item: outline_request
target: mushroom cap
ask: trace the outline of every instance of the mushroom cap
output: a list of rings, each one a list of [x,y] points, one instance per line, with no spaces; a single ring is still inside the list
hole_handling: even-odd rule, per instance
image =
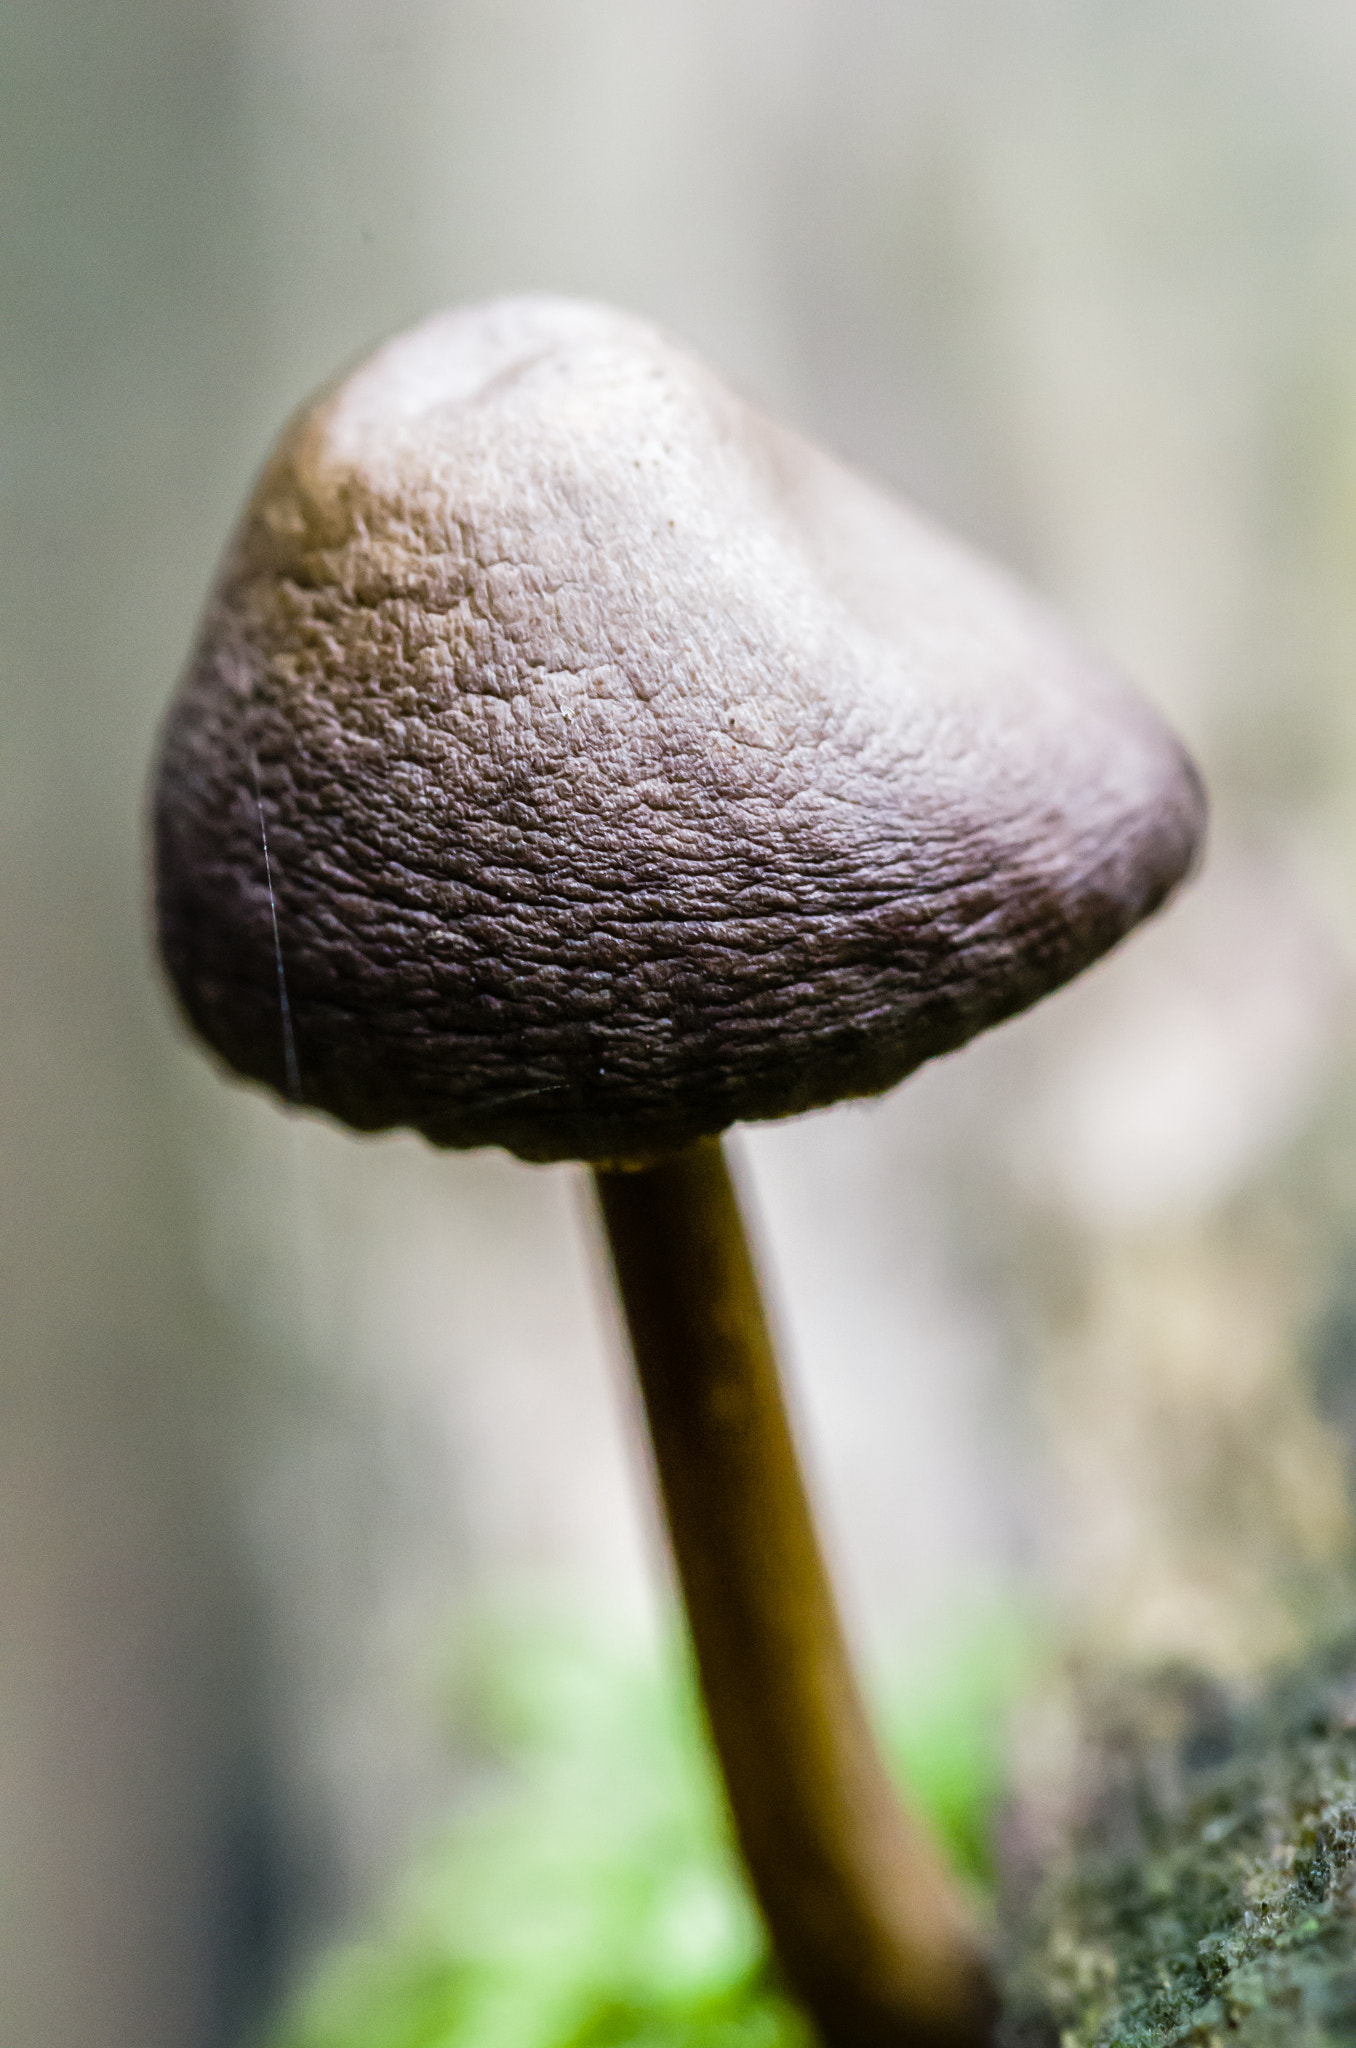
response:
[[[1068,980],[1156,907],[1190,866],[1204,820],[1200,780],[1161,721],[1016,585],[874,485],[736,397],[684,349],[647,323],[593,304],[529,296],[439,315],[389,342],[291,423],[265,468],[226,558],[164,731],[155,802],[157,905],[162,953],[189,1019],[233,1068],[364,1130],[409,1124],[442,1146],[503,1145],[528,1158],[643,1159],[725,1126],[875,1093]]]

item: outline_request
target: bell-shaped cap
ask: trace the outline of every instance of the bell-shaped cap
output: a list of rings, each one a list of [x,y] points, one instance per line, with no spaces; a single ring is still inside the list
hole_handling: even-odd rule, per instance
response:
[[[436,317],[388,343],[287,428],[232,543],[164,733],[156,801],[157,902],[163,955],[189,1018],[232,1067],[363,1129],[409,1124],[444,1146],[504,1145],[530,1158],[640,1159],[726,1126],[877,1092],[1074,976],[1160,903],[1192,862],[1205,811],[1198,776],[1160,720],[1018,587],[862,477],[736,398],[692,356],[646,323],[591,304],[523,297]]]

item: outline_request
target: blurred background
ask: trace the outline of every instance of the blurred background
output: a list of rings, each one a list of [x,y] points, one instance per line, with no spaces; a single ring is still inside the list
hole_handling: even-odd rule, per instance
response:
[[[876,1671],[936,1652],[978,1617],[1037,1612],[1089,1655],[1245,1672],[1348,1610],[1348,1446],[1356,1426],[1356,12],[1336,0],[513,0],[10,0],[0,10],[0,1019],[0,2038],[32,2048],[224,2048],[324,1942],[372,1915],[433,1816],[455,1807],[475,1762],[457,1707],[456,1645],[488,1612],[574,1613],[622,1643],[663,1629],[667,1577],[586,1187],[577,1172],[341,1135],[222,1080],[182,1037],[147,945],[142,795],[156,727],[228,527],[282,417],[338,365],[437,305],[535,286],[610,299],[671,325],[736,383],[1025,573],[1134,676],[1196,750],[1215,796],[1211,855],[1189,896],[1076,987],[878,1103],[739,1137],[814,1479],[856,1643]]]

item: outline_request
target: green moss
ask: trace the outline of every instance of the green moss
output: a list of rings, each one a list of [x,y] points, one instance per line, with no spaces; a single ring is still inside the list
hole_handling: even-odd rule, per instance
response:
[[[1214,2048],[1347,2048],[1356,2042],[1356,1643],[1348,1643],[1277,1683],[1261,1702],[1235,1708],[1194,1680],[1171,1681],[1122,1701],[1115,1722],[1106,1722],[1096,1764],[1100,1796],[1064,1871],[1049,1881],[1033,1912],[1012,1989],[1011,2041],[1057,2037],[1064,2048]]]
[[[487,1763],[485,1792],[413,1870],[378,1932],[325,1961],[273,2038],[272,2048],[810,2048],[807,2026],[771,1979],[761,1929],[728,1838],[722,1801],[682,1654],[638,1666],[554,1631],[503,1635],[474,1660],[475,1684],[459,1698],[459,1724],[479,1726]],[[1026,1659],[1013,1625],[987,1618],[963,1637],[938,1649],[925,1679],[894,1688],[888,1740],[961,1865],[975,1872],[985,1860],[990,1808],[999,1782],[1002,1705]]]

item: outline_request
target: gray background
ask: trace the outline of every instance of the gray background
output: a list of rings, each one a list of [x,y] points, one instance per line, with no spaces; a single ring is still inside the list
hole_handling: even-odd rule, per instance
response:
[[[796,1400],[862,1654],[883,1663],[998,1602],[1047,1600],[1098,1653],[1248,1667],[1344,1600],[1356,1203],[1350,1013],[1356,823],[1356,14],[1340,0],[706,0],[241,0],[14,0],[0,12],[0,1118],[0,2038],[34,2048],[189,2048],[227,2040],[258,1990],[368,1908],[459,1781],[443,1648],[470,1614],[520,1601],[589,1611],[622,1636],[652,1628],[664,1568],[585,1192],[571,1172],[343,1137],[224,1084],[179,1036],[149,960],[142,871],[142,789],[156,725],[224,535],[277,424],[312,386],[383,333],[442,303],[532,286],[600,295],[671,324],[740,384],[1025,571],[1142,681],[1199,753],[1216,793],[1213,855],[1191,898],[1076,989],[881,1103],[747,1136],[739,1150],[775,1282]]]

